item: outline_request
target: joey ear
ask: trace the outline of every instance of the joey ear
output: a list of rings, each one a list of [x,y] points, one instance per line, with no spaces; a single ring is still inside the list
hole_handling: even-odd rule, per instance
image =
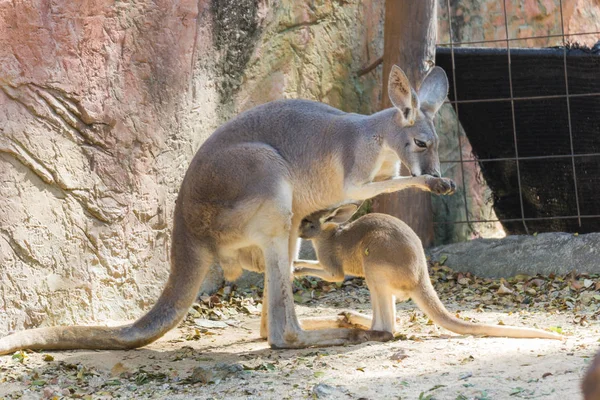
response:
[[[441,67],[435,66],[424,79],[419,89],[418,94],[421,109],[432,117],[439,109],[448,95],[449,83],[445,72]]]
[[[419,107],[419,99],[415,91],[411,86],[408,78],[401,68],[393,64],[388,81],[388,95],[392,103],[401,113],[405,121],[407,121],[408,125],[413,125],[416,113]]]
[[[328,216],[327,221],[338,223],[343,223],[349,220],[354,214],[358,210],[359,206],[353,203],[349,203],[351,204],[346,204],[337,208]]]

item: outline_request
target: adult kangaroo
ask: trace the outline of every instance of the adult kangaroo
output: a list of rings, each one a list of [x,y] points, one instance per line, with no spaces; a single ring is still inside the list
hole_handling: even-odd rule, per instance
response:
[[[272,348],[280,348],[334,345],[383,338],[378,332],[350,329],[303,330],[295,314],[291,284],[292,261],[297,251],[298,229],[303,217],[316,211],[353,200],[361,200],[415,186],[439,194],[450,194],[455,188],[453,181],[440,177],[438,142],[432,118],[447,97],[448,83],[445,72],[439,66],[432,69],[417,90],[412,87],[403,71],[395,65],[389,78],[389,95],[394,107],[369,116],[347,113],[321,103],[302,100],[282,100],[261,105],[240,114],[216,130],[199,149],[186,172],[176,202],[171,250],[171,271],[166,286],[157,302],[149,312],[131,324],[118,327],[55,327],[26,330],[0,339],[0,355],[24,348],[39,349],[125,349],[143,346],[156,340],[179,323],[188,311],[211,264],[218,261],[227,269],[228,262],[249,251],[263,253],[265,268],[265,333]],[[413,177],[396,177],[399,162],[405,163]]]

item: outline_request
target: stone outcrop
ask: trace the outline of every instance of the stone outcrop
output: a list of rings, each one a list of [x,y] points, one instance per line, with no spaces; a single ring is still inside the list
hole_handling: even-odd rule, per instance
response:
[[[520,274],[530,275],[541,274],[548,275],[552,273],[558,275],[563,275],[572,271],[596,274],[600,273],[600,268],[597,261],[600,255],[598,244],[600,240],[600,233],[593,233],[581,235],[575,235],[568,233],[552,232],[535,235],[513,235],[500,239],[476,239],[471,241],[440,246],[426,251],[432,260],[440,262],[456,271],[470,272],[478,276],[491,278],[510,277]]]

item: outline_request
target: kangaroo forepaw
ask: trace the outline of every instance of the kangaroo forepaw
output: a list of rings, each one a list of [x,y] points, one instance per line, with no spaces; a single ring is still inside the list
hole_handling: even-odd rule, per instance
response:
[[[456,189],[456,185],[452,179],[446,178],[441,178],[431,177],[427,182],[431,192],[438,195],[449,195],[454,193]]]

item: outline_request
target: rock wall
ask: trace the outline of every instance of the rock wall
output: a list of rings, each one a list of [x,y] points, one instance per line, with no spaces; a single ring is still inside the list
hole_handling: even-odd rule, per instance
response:
[[[110,0],[71,1],[28,0],[0,4],[0,250],[0,334],[28,327],[136,318],[155,301],[167,277],[171,219],[176,192],[191,157],[205,138],[219,125],[243,109],[280,97],[301,97],[324,101],[343,109],[368,113],[377,109],[380,78],[377,74],[357,78],[355,71],[382,52],[382,1],[269,1],[247,0],[117,2]],[[219,269],[215,269],[204,290],[221,282]]]
[[[25,1],[2,3],[0,7],[0,146],[0,258],[1,270],[0,331],[25,327],[133,317],[152,304],[167,275],[170,222],[176,190],[195,147],[216,123],[216,118],[204,109],[205,118],[192,118],[191,106],[217,97],[209,79],[213,72],[209,66],[193,62],[210,54],[213,48],[196,44],[196,37],[211,34],[201,26],[210,24],[208,5],[192,1],[183,1],[174,6],[167,2],[140,2],[133,4],[108,1],[71,2]],[[196,95],[189,89],[192,81],[198,85]]]

